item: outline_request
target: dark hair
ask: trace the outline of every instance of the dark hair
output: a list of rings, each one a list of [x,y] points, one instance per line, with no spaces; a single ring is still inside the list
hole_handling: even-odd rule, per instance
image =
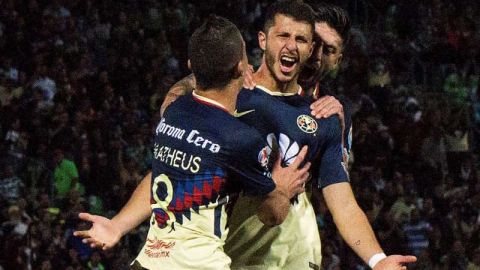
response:
[[[234,75],[234,68],[243,59],[243,40],[237,27],[227,19],[214,15],[210,15],[207,19],[192,35],[190,39],[188,51],[192,71],[195,76],[197,85],[203,89],[223,87],[228,84]]]
[[[313,9],[315,16],[315,22],[325,22],[329,26],[336,30],[342,39],[343,47],[348,42],[351,25],[349,17],[347,12],[343,9],[339,7],[334,5],[321,2],[313,1],[307,1]]]
[[[313,11],[310,6],[298,0],[280,0],[270,5],[267,10],[265,17],[265,21],[263,30],[266,34],[269,29],[274,23],[276,15],[284,15],[293,19],[299,22],[305,22],[311,26],[312,34],[313,35],[315,27],[315,16]]]

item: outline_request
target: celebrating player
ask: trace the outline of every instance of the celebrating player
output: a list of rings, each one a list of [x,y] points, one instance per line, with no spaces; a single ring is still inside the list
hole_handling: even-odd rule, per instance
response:
[[[296,1],[281,1],[273,5],[267,15],[265,28],[259,35],[260,46],[265,52],[262,65],[254,76],[258,88],[250,92],[242,91],[237,106],[241,120],[257,128],[271,143],[267,151],[275,151],[274,141],[278,141],[283,164],[287,165],[294,160],[299,146],[304,143],[310,146],[311,150],[308,158],[320,162],[314,188],[321,188],[328,206],[341,235],[360,257],[374,269],[404,269],[403,264],[414,261],[415,257],[394,255],[387,257],[383,253],[363,212],[357,204],[342,165],[341,133],[336,119],[316,120],[309,116],[309,105],[310,101],[299,96],[298,74],[313,50],[312,33],[314,28],[312,18],[308,18],[310,9],[305,9],[303,4]],[[232,216],[231,225],[232,231],[226,247],[233,260],[232,268],[265,269],[319,268],[321,258],[320,241],[312,208],[305,194],[301,194],[296,199],[285,222],[277,227],[267,229],[249,209],[255,209],[258,201],[245,197],[238,204]],[[129,203],[140,203],[141,196],[134,195]],[[128,203],[118,216],[125,217],[129,207]],[[137,190],[141,190],[145,187],[143,182]],[[175,96],[176,92],[171,92],[169,96]]]
[[[265,52],[262,64],[254,77],[258,89],[252,91],[242,91],[236,108],[243,112],[252,111],[240,119],[255,127],[271,140],[276,138],[279,142],[285,163],[294,155],[295,144],[308,140],[312,155],[320,155],[319,177],[315,187],[322,188],[325,199],[341,235],[360,257],[374,269],[403,269],[403,264],[414,261],[415,257],[394,255],[386,257],[376,239],[365,215],[356,202],[342,164],[341,151],[341,133],[331,120],[317,122],[308,116],[310,100],[303,99],[297,95],[300,89],[297,81],[299,72],[311,50],[312,40],[311,31],[313,23],[308,23],[307,10],[292,15],[294,5],[302,5],[295,1],[283,1],[273,4],[267,15],[264,31],[259,34],[259,43]],[[290,208],[290,213],[286,221],[278,227],[266,230],[256,217],[250,214],[252,208],[256,205],[255,201],[248,198],[239,200],[232,215],[230,236],[227,241],[226,250],[233,258],[232,269],[257,269],[280,268],[286,269],[314,267],[319,267],[321,258],[320,241],[312,208],[306,196],[300,195],[296,204]],[[299,133],[299,129],[311,137]],[[319,31],[326,31],[321,26]]]

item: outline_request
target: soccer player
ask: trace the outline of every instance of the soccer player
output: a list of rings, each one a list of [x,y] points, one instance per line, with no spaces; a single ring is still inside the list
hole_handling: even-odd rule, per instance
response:
[[[404,263],[414,261],[413,257],[393,256],[385,258],[380,247],[362,210],[358,207],[345,174],[339,169],[341,165],[341,141],[338,128],[333,128],[330,133],[322,129],[326,125],[308,118],[308,106],[301,109],[284,103],[285,100],[294,99],[301,105],[303,101],[295,94],[299,91],[298,81],[298,73],[305,62],[306,58],[311,52],[313,22],[308,22],[304,15],[309,13],[303,10],[295,16],[289,13],[290,7],[284,11],[275,13],[270,11],[270,24],[259,36],[262,47],[266,51],[263,64],[255,76],[255,80],[261,87],[247,95],[261,97],[260,106],[255,108],[245,106],[246,110],[239,110],[242,120],[253,117],[264,134],[273,142],[272,132],[277,140],[279,140],[285,164],[292,160],[288,158],[295,155],[297,142],[308,138],[313,141],[308,143],[321,150],[316,154],[324,154],[329,150],[333,157],[331,162],[320,166],[320,176],[324,175],[316,184],[321,187],[336,224],[345,240],[365,262],[376,269],[402,269]],[[263,226],[254,216],[247,216],[246,223],[236,222],[240,225],[234,230],[252,231],[257,234],[244,235],[240,242],[229,247],[234,263],[233,268],[266,269],[270,268],[283,269],[318,267],[321,258],[318,234],[312,208],[306,196],[299,196],[285,222],[272,230]],[[284,110],[300,113],[294,123],[287,121],[291,116],[285,117],[286,121],[282,122]],[[272,107],[262,101],[268,100],[282,101],[284,108],[277,101]],[[329,167],[338,174],[329,179]],[[133,196],[129,204],[138,202],[139,197]],[[239,239],[240,234],[235,232],[230,239]],[[129,206],[127,205],[119,215],[124,216]],[[290,131],[293,125],[298,129],[296,134]],[[298,130],[311,136],[298,136]],[[300,238],[289,237],[296,229],[295,236],[300,234]],[[242,245],[247,249],[234,248]],[[267,108],[274,108],[274,114]],[[268,121],[272,126],[264,125]],[[254,206],[247,201],[246,205]],[[311,247],[311,243],[319,243]],[[172,97],[177,93],[171,92]],[[278,132],[284,130],[289,133]],[[304,238],[310,241],[303,242]],[[142,189],[142,183],[138,190]]]
[[[386,257],[376,239],[365,215],[356,202],[342,164],[341,132],[333,123],[332,119],[324,121],[317,121],[308,116],[310,104],[297,95],[300,90],[297,80],[301,68],[312,51],[312,36],[313,22],[308,22],[308,10],[298,7],[302,12],[296,12],[295,5],[302,5],[295,1],[282,1],[272,5],[267,15],[264,31],[259,34],[259,43],[265,53],[262,64],[253,77],[258,87],[253,91],[241,91],[237,107],[242,115],[241,120],[255,127],[271,141],[278,140],[284,163],[288,164],[290,158],[295,155],[296,145],[301,142],[309,141],[311,159],[316,154],[320,155],[319,180],[314,186],[322,189],[326,201],[341,235],[360,257],[374,269],[402,269],[403,264],[414,261],[414,257],[397,255]],[[226,250],[233,258],[232,269],[294,269],[319,268],[321,256],[320,249],[320,241],[312,208],[306,196],[302,193],[293,205],[285,222],[279,226],[271,229],[266,229],[255,216],[249,214],[257,202],[248,198],[240,199],[237,203],[230,222],[231,233],[227,241]],[[296,104],[290,107],[285,103]]]
[[[237,96],[242,84],[244,71],[248,66],[243,39],[237,28],[227,20],[213,15],[191,37],[189,51],[192,70],[196,78],[196,90],[192,93],[179,98],[166,112],[156,129],[151,187],[151,207],[153,211],[146,243],[135,262],[142,267],[150,269],[229,269],[230,259],[223,251],[223,246],[228,230],[226,226],[227,220],[226,207],[239,190],[258,198],[261,202],[254,211],[258,213],[258,218],[268,226],[278,225],[286,218],[292,197],[303,191],[303,184],[308,176],[309,163],[299,169],[307,148],[304,148],[293,165],[283,169],[279,161],[270,176],[267,166],[269,162],[268,146],[257,131],[236,119],[232,116],[235,110]],[[85,241],[94,245],[98,244],[93,230],[76,232],[77,236],[85,237]],[[82,218],[96,222],[89,214],[81,214]]]

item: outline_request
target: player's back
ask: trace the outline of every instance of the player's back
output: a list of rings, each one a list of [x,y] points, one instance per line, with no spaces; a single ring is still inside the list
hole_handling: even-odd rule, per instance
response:
[[[223,246],[228,230],[226,230],[227,217],[225,208],[231,197],[241,189],[251,194],[265,195],[276,187],[268,174],[258,163],[258,155],[266,145],[256,131],[233,117],[214,101],[203,98],[194,94],[181,97],[168,108],[156,129],[152,170],[151,206],[153,211],[147,242],[137,259],[143,267],[151,269],[169,266],[173,269],[191,269],[200,265],[207,269],[224,269],[230,264],[230,260],[223,252]],[[239,174],[241,182],[230,181],[231,174]]]

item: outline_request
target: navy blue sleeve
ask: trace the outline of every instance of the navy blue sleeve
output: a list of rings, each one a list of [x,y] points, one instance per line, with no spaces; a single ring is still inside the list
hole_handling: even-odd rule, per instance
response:
[[[344,138],[344,147],[347,155],[350,155],[350,153],[352,146],[352,129],[353,131],[352,125],[351,104],[345,97],[340,97],[338,98],[342,105],[344,110],[344,119],[345,123]]]
[[[239,177],[236,177],[242,186],[245,193],[249,195],[266,195],[275,189],[275,183],[271,178],[271,174],[268,169],[269,157],[271,152],[265,141],[261,139],[260,135],[255,132],[248,132],[254,129],[243,129],[235,131],[234,139],[233,143],[235,152],[231,159],[227,165],[230,169],[236,173]]]
[[[321,162],[319,170],[319,181],[318,186],[322,188],[334,183],[347,182],[349,181],[348,176],[345,165],[343,162],[342,147],[342,143],[341,128],[338,124],[338,121],[335,119],[331,119],[334,121],[328,121],[328,126],[327,128],[328,132],[324,146],[322,150]]]

